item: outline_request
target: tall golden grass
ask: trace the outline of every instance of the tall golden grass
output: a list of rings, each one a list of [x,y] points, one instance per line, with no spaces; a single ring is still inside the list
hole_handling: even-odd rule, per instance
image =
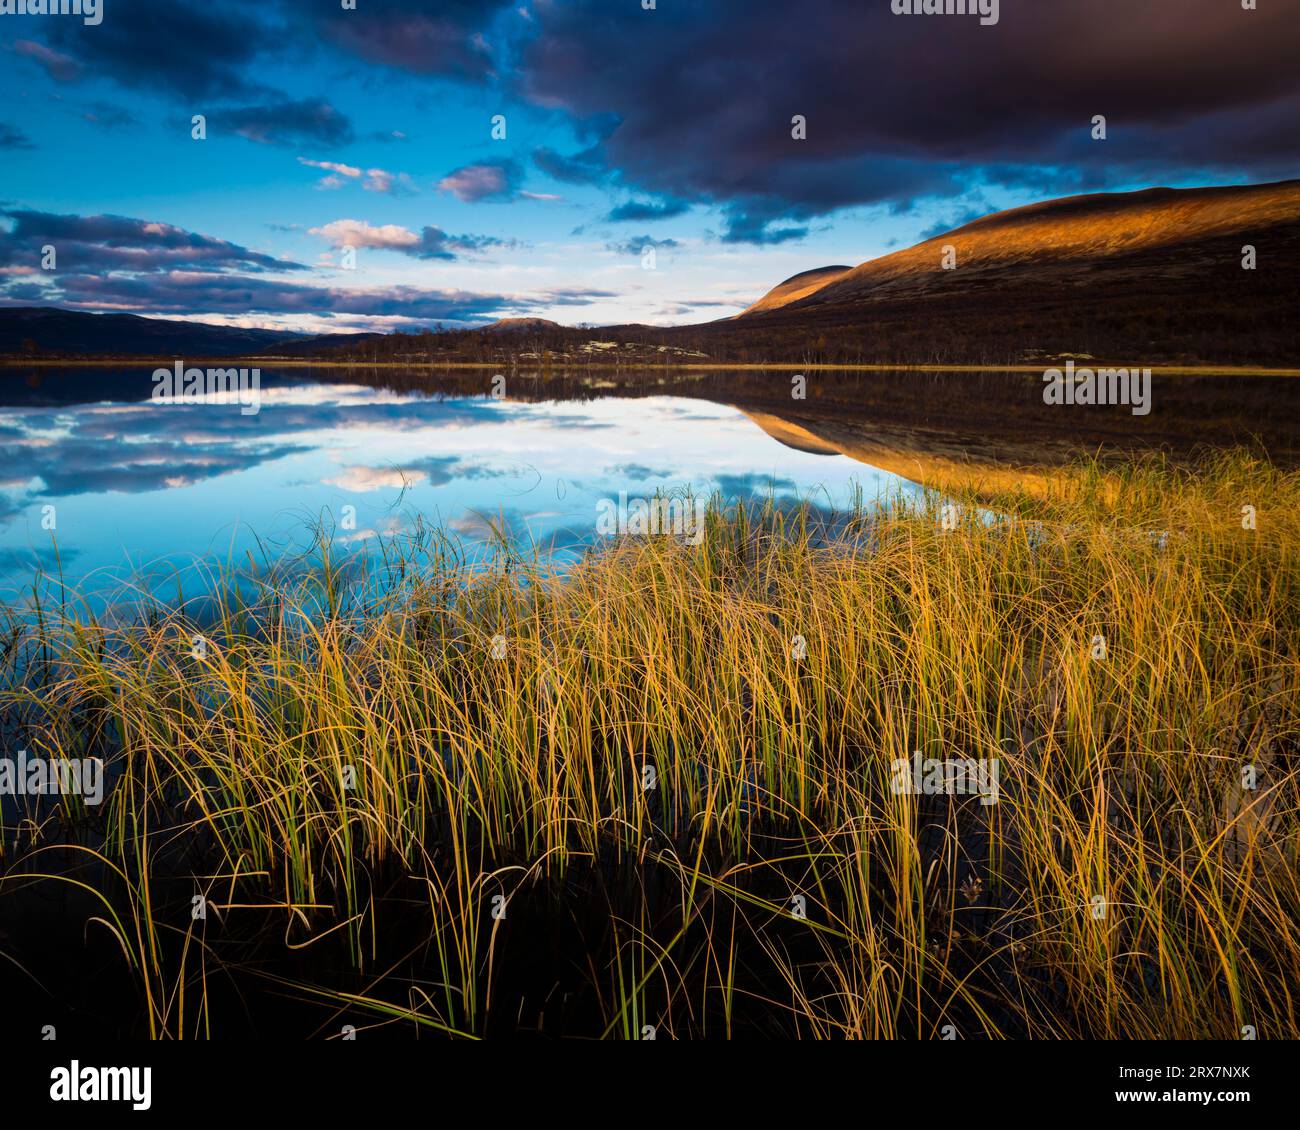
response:
[[[106,757],[114,785],[99,810],[68,799],[3,827],[0,920],[10,921],[9,963],[60,994],[22,939],[20,905],[35,890],[74,885],[90,931],[113,938],[118,976],[139,1008],[128,1024],[154,1038],[221,1036],[234,1009],[217,982],[300,1002],[317,1020],[291,1033],[337,1035],[342,1024],[479,1038],[523,1030],[597,1037],[1117,1038],[1296,1038],[1300,976],[1297,753],[1300,730],[1300,477],[1239,450],[1181,469],[1155,460],[1071,467],[1045,496],[1008,491],[983,509],[961,504],[954,529],[938,497],[864,505],[833,525],[809,507],[714,508],[698,547],[667,537],[623,540],[560,574],[503,546],[492,569],[467,561],[437,532],[420,528],[363,573],[335,556],[327,529],[313,569],[214,579],[208,614],[146,602],[134,619],[110,621],[74,604],[10,613],[0,713],[9,743],[50,758]],[[914,754],[999,762],[1000,798],[895,794],[890,766]]]

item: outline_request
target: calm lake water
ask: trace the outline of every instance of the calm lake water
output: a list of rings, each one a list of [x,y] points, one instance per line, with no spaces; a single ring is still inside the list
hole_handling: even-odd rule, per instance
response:
[[[195,576],[195,563],[235,563],[306,547],[310,522],[324,519],[335,524],[335,540],[348,548],[409,529],[417,515],[446,529],[472,555],[486,550],[495,523],[526,549],[534,546],[565,559],[595,540],[598,500],[685,490],[743,500],[772,491],[780,499],[812,498],[830,508],[847,505],[856,484],[868,498],[885,491],[918,489],[897,476],[846,457],[799,450],[772,438],[735,406],[671,395],[523,400],[464,394],[450,384],[489,385],[491,373],[426,379],[420,389],[388,387],[383,371],[367,375],[367,383],[300,370],[262,373],[259,412],[245,415],[237,403],[155,403],[149,369],[95,370],[4,375],[6,394],[0,407],[0,598],[18,599],[41,568],[86,594],[132,579],[175,593],[176,570]]]
[[[341,548],[360,550],[411,528],[417,517],[444,529],[471,555],[487,556],[496,524],[526,551],[535,547],[564,563],[596,541],[599,502],[686,491],[741,501],[769,495],[837,510],[893,492],[919,494],[918,480],[945,488],[972,467],[985,482],[1048,475],[1066,459],[1104,447],[1153,448],[1183,456],[1207,444],[1250,442],[1286,467],[1300,462],[1300,378],[1155,375],[1150,414],[1136,417],[1125,407],[1045,407],[1040,373],[812,372],[801,378],[792,370],[509,373],[497,399],[490,370],[262,369],[259,412],[245,415],[238,403],[155,403],[151,363],[122,368],[0,368],[0,600],[27,600],[41,571],[83,594],[109,591],[129,580],[168,596],[205,584],[205,569],[265,562],[308,546],[312,523],[329,523]]]

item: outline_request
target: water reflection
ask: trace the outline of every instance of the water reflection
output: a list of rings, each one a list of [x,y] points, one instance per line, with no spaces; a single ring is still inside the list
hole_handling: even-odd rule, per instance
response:
[[[1123,408],[1063,408],[1043,405],[1040,375],[1001,373],[806,373],[803,387],[791,371],[508,374],[502,400],[490,395],[493,373],[484,370],[294,369],[262,372],[262,411],[250,417],[233,405],[153,403],[150,363],[132,367],[0,371],[0,587],[8,598],[28,587],[35,571],[59,572],[71,586],[110,585],[133,573],[162,578],[200,558],[216,562],[260,561],[301,547],[306,527],[324,518],[338,543],[354,546],[410,528],[417,514],[446,528],[472,552],[501,534],[564,559],[593,541],[598,499],[687,489],[741,499],[772,493],[779,499],[811,498],[828,509],[847,505],[856,487],[868,499],[890,491],[1046,481],[1055,466],[1079,452],[1104,447],[1156,447],[1183,458],[1205,443],[1257,442],[1284,466],[1297,462],[1300,379],[1156,375],[1151,415],[1136,418]]]
[[[499,399],[473,391],[465,376],[413,386],[371,372],[363,383],[349,374],[291,371],[263,380],[261,412],[249,417],[230,404],[154,404],[147,371],[49,375],[35,385],[10,379],[0,414],[0,578],[10,594],[26,585],[37,567],[58,572],[75,588],[91,577],[100,587],[134,574],[164,579],[197,556],[230,563],[300,550],[310,525],[324,519],[345,546],[409,529],[416,514],[452,532],[471,552],[503,535],[527,548],[571,556],[594,539],[597,502],[602,498],[689,490],[744,498],[757,494],[846,500],[855,482],[874,494],[898,485],[896,477],[841,456],[828,459],[776,443],[733,406],[677,396]]]

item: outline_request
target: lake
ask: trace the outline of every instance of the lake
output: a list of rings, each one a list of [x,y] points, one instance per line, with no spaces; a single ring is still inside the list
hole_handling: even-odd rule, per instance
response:
[[[130,580],[150,588],[192,586],[213,566],[266,561],[308,545],[311,524],[325,521],[339,546],[354,549],[410,529],[417,515],[447,531],[470,554],[487,553],[501,530],[523,549],[570,561],[595,541],[601,501],[689,492],[744,501],[768,496],[835,509],[900,491],[917,494],[921,482],[942,489],[966,478],[1025,480],[1098,445],[1154,447],[1185,455],[1202,443],[1257,442],[1284,463],[1296,460],[1297,378],[1156,376],[1152,415],[1138,418],[1124,409],[1044,406],[1038,376],[1024,373],[664,371],[507,374],[494,386],[492,371],[361,368],[264,368],[257,413],[248,415],[237,403],[156,403],[150,364],[136,366],[0,369],[0,598],[21,601],[41,570],[84,594],[107,592]]]

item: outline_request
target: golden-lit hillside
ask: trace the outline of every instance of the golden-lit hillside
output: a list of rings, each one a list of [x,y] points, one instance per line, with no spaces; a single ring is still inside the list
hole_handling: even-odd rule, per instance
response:
[[[1045,274],[1061,279],[1136,256],[1147,262],[1163,253],[1168,259],[1162,272],[1194,273],[1198,266],[1212,265],[1185,253],[1189,245],[1230,236],[1263,242],[1256,250],[1268,254],[1266,235],[1277,226],[1300,223],[1300,179],[1274,184],[1177,190],[1160,187],[1132,193],[1073,196],[995,213],[914,246],[862,264],[789,301],[794,308],[807,308],[932,289],[976,284],[979,276],[995,272]],[[1233,268],[1240,271],[1240,247],[1222,247]],[[947,247],[954,249],[956,268],[944,269],[944,254]]]
[[[852,271],[851,267],[843,265],[833,265],[805,271],[790,277],[774,287],[737,317],[743,317],[747,314],[780,308],[814,293]]]
[[[1300,283],[1292,266],[1300,255],[1300,179],[1271,184],[1183,189],[1153,188],[1137,192],[1072,196],[997,213],[816,283],[820,270],[788,280],[736,319],[672,331],[671,338],[720,359],[898,363],[1034,363],[1068,354],[1155,364],[1226,364],[1293,367],[1300,362]],[[1255,248],[1254,269],[1245,269],[1243,248]]]

